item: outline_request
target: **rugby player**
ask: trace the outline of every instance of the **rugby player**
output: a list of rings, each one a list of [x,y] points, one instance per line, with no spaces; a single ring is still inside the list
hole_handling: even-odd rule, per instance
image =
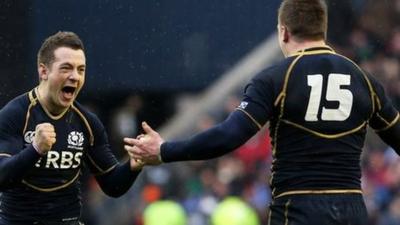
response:
[[[37,61],[40,84],[32,90],[17,97],[9,102],[0,112],[0,225],[30,225],[34,224],[47,225],[75,225],[80,224],[81,204],[81,184],[79,179],[82,172],[83,166],[87,166],[104,192],[109,196],[117,197],[125,193],[131,186],[139,174],[142,165],[133,159],[121,164],[115,158],[110,148],[104,126],[97,116],[87,110],[75,100],[85,81],[86,61],[83,43],[79,37],[73,32],[59,32],[45,39],[38,53]]]

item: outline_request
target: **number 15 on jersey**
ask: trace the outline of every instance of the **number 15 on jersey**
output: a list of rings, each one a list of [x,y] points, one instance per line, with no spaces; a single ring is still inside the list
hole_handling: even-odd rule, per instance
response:
[[[321,110],[321,121],[343,121],[347,119],[350,115],[353,103],[353,95],[351,91],[342,87],[342,85],[350,85],[351,81],[351,76],[346,74],[330,73],[328,79],[325,96],[326,101],[335,101],[339,102],[338,108],[326,108],[324,105],[320,111],[321,104],[321,100],[323,87],[323,77],[321,74],[307,75],[307,83],[311,88],[307,109],[305,117],[305,121],[319,121],[318,114]]]

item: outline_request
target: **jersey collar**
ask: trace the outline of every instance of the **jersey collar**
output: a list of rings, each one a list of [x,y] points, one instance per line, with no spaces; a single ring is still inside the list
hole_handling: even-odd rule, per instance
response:
[[[289,56],[309,55],[320,54],[335,54],[335,52],[330,46],[326,45],[322,46],[316,47],[314,47],[300,50],[295,53]]]
[[[39,95],[38,86],[34,88],[34,95],[37,99],[42,108],[47,115],[49,117],[54,120],[57,120],[61,118],[69,111],[70,107],[69,107],[62,112],[58,115],[54,115],[50,113],[50,112],[42,102],[43,101]]]

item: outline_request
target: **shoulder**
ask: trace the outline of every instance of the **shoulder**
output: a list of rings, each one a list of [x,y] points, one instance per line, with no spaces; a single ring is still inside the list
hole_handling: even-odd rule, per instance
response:
[[[290,66],[294,59],[293,57],[289,57],[269,67],[268,67],[257,74],[252,78],[247,87],[252,86],[258,87],[264,90],[271,90],[271,88],[274,90],[278,90],[282,84],[286,74]]]
[[[263,105],[268,99],[272,103],[277,96],[281,90],[287,71],[293,61],[294,57],[289,57],[263,70],[253,77],[249,83],[245,86],[244,91],[246,98],[250,98],[255,102],[257,98]]]
[[[364,75],[362,76],[368,84],[372,90],[370,91],[375,92],[375,91],[382,92],[383,90],[383,88],[381,84],[373,75],[368,72],[364,70],[356,63],[350,59],[344,56],[339,54],[336,54],[334,55],[343,60],[341,61],[353,68],[352,72]]]
[[[6,104],[0,111],[0,119],[5,118],[17,118],[21,116],[21,115],[25,115],[29,107],[30,103],[29,96],[28,98],[27,93],[25,93],[13,99]]]
[[[29,107],[30,101],[28,95],[27,97],[27,93],[25,93],[21,95],[16,97],[10,101],[0,110],[1,112],[10,111],[16,112],[17,111],[25,110]]]
[[[87,108],[75,101],[72,107],[72,108],[75,112],[80,118],[83,123],[86,127],[87,130],[90,137],[90,141],[91,145],[95,144],[96,143],[103,138],[105,134],[105,130],[104,126],[98,117],[94,113],[90,112]]]
[[[99,127],[99,126],[102,127],[103,125],[102,123],[96,114],[90,111],[84,106],[83,105],[76,101],[75,101],[73,105],[73,108],[79,115],[83,120],[86,120],[92,129],[95,129]]]
[[[289,57],[263,70],[255,76],[252,80],[255,81],[259,81],[264,82],[278,80],[283,79],[283,78],[294,59],[294,57]]]
[[[16,130],[22,129],[26,119],[26,116],[28,112],[30,105],[30,101],[28,96],[26,92],[25,94],[19,96],[13,99],[6,104],[0,111],[0,130],[7,132],[11,132],[13,130],[18,131]]]

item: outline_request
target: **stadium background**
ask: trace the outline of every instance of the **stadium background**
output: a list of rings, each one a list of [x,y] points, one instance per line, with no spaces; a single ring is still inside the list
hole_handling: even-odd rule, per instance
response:
[[[120,149],[120,135],[135,135],[140,131],[136,123],[145,120],[155,127],[163,127],[182,108],[189,106],[191,101],[196,101],[197,94],[202,92],[275,31],[276,23],[276,11],[280,0],[217,0],[166,1],[156,0],[139,1],[119,0],[62,1],[58,0],[28,0],[24,1],[2,0],[0,6],[0,100],[1,106],[14,97],[28,90],[37,84],[36,59],[37,50],[45,37],[59,30],[71,30],[80,35],[86,46],[88,65],[86,84],[78,100],[98,114],[106,126],[117,155],[122,159],[125,155]],[[214,207],[226,196],[236,195],[247,201],[259,214],[261,224],[265,224],[267,204],[271,201],[267,184],[270,161],[268,133],[264,131],[234,153],[219,159],[203,162],[175,163],[145,170],[128,194],[118,199],[111,199],[101,193],[90,177],[84,176],[84,216],[87,225],[131,224],[140,225],[143,209],[151,202],[163,198],[175,200],[184,206],[189,218],[189,225],[207,225]],[[329,17],[330,27],[328,34],[329,43],[339,52],[355,60],[366,70],[373,73],[385,86],[388,93],[396,105],[400,105],[399,59],[400,55],[400,0],[328,0],[330,11]],[[400,162],[396,155],[373,135],[369,133],[362,162],[364,195],[369,212],[371,225],[400,225]],[[225,103],[196,118],[192,132],[204,129],[219,121],[237,105],[241,92],[241,88],[227,96]],[[277,53],[276,58],[283,57]]]

